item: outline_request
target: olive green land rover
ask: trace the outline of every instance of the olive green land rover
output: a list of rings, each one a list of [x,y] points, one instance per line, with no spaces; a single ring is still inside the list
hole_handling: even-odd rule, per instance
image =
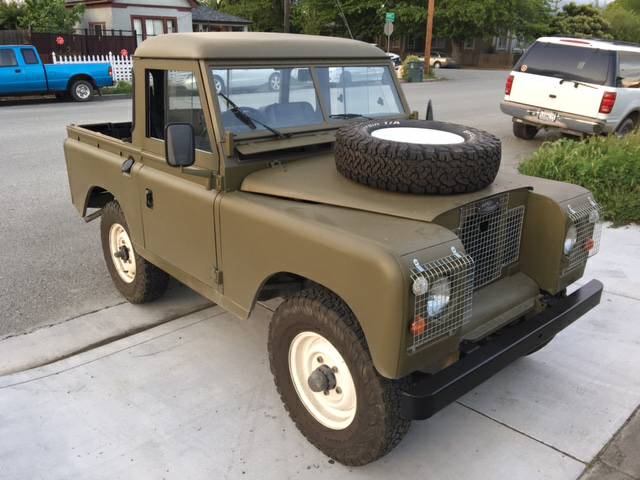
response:
[[[101,217],[101,238],[106,264],[117,289],[132,303],[149,302],[163,295],[170,275],[238,317],[247,319],[258,301],[282,298],[269,326],[268,353],[275,384],[289,415],[308,440],[329,456],[346,465],[363,465],[384,455],[398,444],[414,419],[426,419],[515,360],[541,348],[559,332],[599,303],[603,286],[596,279],[567,295],[567,287],[583,276],[588,257],[598,252],[601,231],[600,210],[590,192],[578,186],[500,171],[501,145],[497,137],[473,128],[418,118],[408,105],[386,54],[372,45],[345,39],[286,34],[233,32],[169,34],[148,39],[135,51],[133,122],[71,125],[64,145],[72,201],[86,221]]]

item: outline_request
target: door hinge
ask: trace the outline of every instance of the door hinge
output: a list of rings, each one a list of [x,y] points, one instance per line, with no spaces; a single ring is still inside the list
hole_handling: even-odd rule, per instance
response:
[[[223,283],[223,272],[219,270],[216,268],[214,268],[213,273],[213,279],[215,284],[218,285],[222,285]]]

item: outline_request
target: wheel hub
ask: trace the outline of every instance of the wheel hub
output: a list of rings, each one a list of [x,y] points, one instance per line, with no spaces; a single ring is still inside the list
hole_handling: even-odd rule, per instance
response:
[[[115,269],[120,278],[127,283],[131,283],[135,280],[136,272],[136,262],[133,253],[133,247],[129,235],[122,225],[115,223],[111,226],[109,233],[109,247]]]
[[[308,384],[312,391],[317,393],[324,392],[327,394],[332,390],[336,388],[336,377],[331,368],[328,365],[324,364],[314,370],[308,379]]]

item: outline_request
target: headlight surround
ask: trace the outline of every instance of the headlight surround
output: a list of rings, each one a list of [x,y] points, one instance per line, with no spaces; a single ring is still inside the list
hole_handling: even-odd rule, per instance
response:
[[[575,246],[577,242],[577,230],[575,225],[571,225],[568,229],[565,237],[563,250],[565,255],[569,256]]]
[[[451,299],[451,293],[450,282],[448,278],[440,278],[433,283],[429,291],[429,294],[427,300],[427,313],[429,317],[436,317],[443,313]]]
[[[428,292],[429,288],[429,283],[425,277],[419,276],[414,281],[412,286],[412,290],[415,296],[419,296],[424,295]]]

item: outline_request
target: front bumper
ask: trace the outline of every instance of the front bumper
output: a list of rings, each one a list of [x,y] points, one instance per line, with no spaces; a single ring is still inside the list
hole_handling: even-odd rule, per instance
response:
[[[613,122],[575,115],[571,114],[508,101],[503,101],[500,106],[502,112],[512,117],[517,122],[528,124],[543,128],[551,128],[560,130],[567,133],[584,134],[608,134],[613,132],[616,126],[615,122]],[[553,122],[540,120],[538,117],[540,111],[551,111],[557,114],[557,119]]]
[[[517,359],[528,354],[537,347],[552,339],[555,335],[600,303],[603,286],[598,280],[593,280],[574,293],[564,298],[554,298],[549,307],[539,314],[518,325],[506,327],[492,336],[489,340],[470,349],[465,349],[467,353],[459,361],[436,374],[424,378],[408,385],[401,391],[400,402],[402,415],[411,419],[427,419]]]

